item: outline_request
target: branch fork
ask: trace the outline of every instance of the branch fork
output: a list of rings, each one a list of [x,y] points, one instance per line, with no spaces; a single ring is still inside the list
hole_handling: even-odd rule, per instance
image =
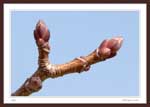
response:
[[[113,57],[117,55],[117,51],[120,49],[123,41],[123,39],[121,36],[110,38],[112,39],[107,39],[102,42],[99,47],[90,54],[86,56],[83,56],[76,58],[73,60],[64,64],[54,65],[49,61],[48,56],[50,52],[50,44],[49,46],[50,33],[45,23],[41,20],[37,23],[35,30],[34,31],[34,38],[36,42],[36,44],[38,48],[39,55],[38,59],[38,63],[39,67],[38,68],[33,75],[24,82],[24,83],[16,92],[12,93],[12,96],[27,96],[35,92],[39,91],[42,87],[42,82],[47,79],[50,78],[54,78],[62,76],[66,74],[73,73],[80,73],[84,71],[88,71],[90,69],[91,65],[105,60]]]

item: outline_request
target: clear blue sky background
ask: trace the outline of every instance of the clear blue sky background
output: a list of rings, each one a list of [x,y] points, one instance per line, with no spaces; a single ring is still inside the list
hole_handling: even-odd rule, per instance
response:
[[[99,45],[104,39],[113,37],[118,35],[122,35],[124,39],[124,43],[117,56],[111,59],[96,64],[92,66],[89,72],[84,72],[80,74],[76,73],[67,75],[54,79],[48,78],[43,84],[43,88],[38,92],[31,95],[36,96],[138,96],[139,94],[139,13],[135,11],[130,12],[126,11],[122,12],[113,11],[85,12],[81,11],[71,12],[67,11],[57,12],[21,12],[12,12],[11,17],[12,24],[11,26],[12,48],[12,69],[11,73],[12,77],[12,87],[11,89],[13,93],[17,89],[23,84],[27,77],[29,77],[34,73],[38,66],[37,61],[38,57],[38,53],[36,45],[34,40],[33,33],[35,26],[39,19],[44,20],[50,30],[51,36],[50,40],[51,48],[51,52],[49,56],[50,59],[53,64],[59,64],[67,62],[77,57],[89,54],[91,52],[99,46]]]

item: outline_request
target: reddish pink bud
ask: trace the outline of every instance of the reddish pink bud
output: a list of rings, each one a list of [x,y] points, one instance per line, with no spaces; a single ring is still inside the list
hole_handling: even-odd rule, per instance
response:
[[[42,87],[42,82],[40,78],[41,77],[32,77],[29,82],[29,83],[28,87],[33,90],[37,90]]]
[[[120,49],[123,41],[123,38],[121,37],[113,37],[115,38],[105,40],[102,42],[98,49],[99,49],[99,54],[100,54],[106,57],[110,57],[108,58],[115,56],[117,51]]]
[[[48,41],[50,37],[50,33],[46,25],[43,21],[39,20],[39,22],[38,22],[34,31],[34,37],[37,42],[39,38],[40,40],[40,38],[44,40],[45,42],[49,42]]]

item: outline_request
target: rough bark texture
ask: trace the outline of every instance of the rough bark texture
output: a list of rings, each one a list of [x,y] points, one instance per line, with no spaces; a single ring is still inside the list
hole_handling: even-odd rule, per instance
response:
[[[104,40],[100,46],[90,54],[86,56],[82,56],[78,58],[76,58],[71,61],[67,63],[58,65],[54,65],[49,61],[48,56],[50,51],[50,47],[49,43],[50,33],[44,22],[40,20],[37,24],[35,29],[34,32],[34,38],[35,38],[39,53],[38,62],[39,66],[38,68],[32,76],[26,80],[20,88],[13,93],[12,92],[12,96],[27,96],[35,92],[39,91],[42,87],[42,82],[47,79],[50,78],[54,78],[62,76],[66,74],[73,73],[80,73],[84,71],[88,71],[89,70],[91,65],[101,61],[103,61],[109,58],[115,57],[118,50],[119,50],[122,44],[123,40],[123,38],[119,36],[111,39]]]

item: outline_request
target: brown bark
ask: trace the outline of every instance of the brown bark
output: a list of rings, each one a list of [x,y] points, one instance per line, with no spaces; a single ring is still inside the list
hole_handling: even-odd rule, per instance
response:
[[[34,35],[38,49],[39,53],[38,62],[39,66],[38,68],[32,76],[26,80],[20,88],[13,93],[12,92],[12,96],[27,96],[35,92],[39,91],[42,87],[42,82],[47,79],[50,78],[54,78],[62,76],[66,74],[73,73],[80,73],[84,71],[88,71],[89,70],[91,65],[101,61],[103,61],[109,58],[111,58],[115,56],[117,52],[120,48],[123,40],[122,37],[116,37],[109,40],[104,40],[100,46],[90,54],[84,57],[82,57],[76,58],[71,61],[67,63],[58,65],[54,65],[49,61],[48,57],[50,50],[50,46],[48,42],[50,37],[50,33],[43,21],[39,21],[36,26],[36,28],[34,31]]]

